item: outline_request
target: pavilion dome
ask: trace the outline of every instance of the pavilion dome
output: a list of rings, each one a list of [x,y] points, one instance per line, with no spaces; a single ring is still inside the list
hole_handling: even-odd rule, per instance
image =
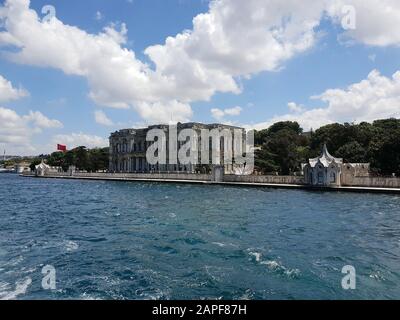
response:
[[[311,159],[309,159],[309,163],[312,168],[313,168],[319,163],[323,165],[323,166],[327,168],[328,167],[333,163],[338,164],[343,164],[343,159],[341,158],[337,158],[331,155],[328,150],[326,144],[324,144],[323,148],[322,153],[319,157]]]

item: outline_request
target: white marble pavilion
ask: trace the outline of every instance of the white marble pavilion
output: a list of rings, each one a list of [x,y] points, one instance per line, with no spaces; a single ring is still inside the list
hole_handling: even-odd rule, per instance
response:
[[[340,186],[340,177],[343,163],[343,159],[332,156],[328,151],[326,143],[323,148],[322,153],[319,157],[313,159],[309,159],[309,162],[303,166],[304,175],[306,183],[311,185],[322,186]]]

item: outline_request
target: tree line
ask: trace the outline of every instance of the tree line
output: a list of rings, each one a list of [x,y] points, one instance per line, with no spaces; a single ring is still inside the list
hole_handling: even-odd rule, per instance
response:
[[[83,146],[81,146],[66,152],[55,152],[49,155],[42,155],[32,161],[30,168],[34,171],[35,166],[41,163],[43,159],[49,166],[60,167],[66,172],[70,166],[75,166],[77,170],[83,170],[89,172],[94,172],[108,170],[109,166],[109,148],[100,148],[88,149]]]
[[[264,174],[292,175],[301,171],[301,164],[307,162],[309,158],[314,158],[320,155],[323,144],[326,143],[331,154],[339,158],[343,158],[345,162],[354,163],[370,163],[372,172],[377,175],[400,175],[400,120],[396,119],[376,120],[372,123],[363,122],[358,124],[350,123],[340,124],[336,123],[323,126],[316,131],[304,132],[299,123],[290,121],[276,123],[264,130],[255,131],[255,144],[261,149],[256,152],[255,163],[256,169]],[[109,166],[109,148],[100,148],[90,149],[83,146],[65,152],[55,152],[50,155],[42,155],[32,161],[31,170],[44,159],[49,166],[61,167],[66,172],[71,164],[78,169],[92,172],[108,170]]]
[[[336,123],[323,126],[314,132],[304,132],[297,122],[279,122],[264,130],[255,131],[255,144],[261,148],[256,154],[255,162],[257,169],[265,174],[276,173],[283,175],[293,174],[301,170],[301,164],[307,162],[309,158],[314,158],[320,155],[323,144],[326,143],[331,154],[336,157],[343,158],[345,162],[354,163],[370,163],[372,172],[377,175],[400,175],[400,120],[396,119],[376,120],[372,123],[363,122],[358,124],[350,123],[340,124]]]

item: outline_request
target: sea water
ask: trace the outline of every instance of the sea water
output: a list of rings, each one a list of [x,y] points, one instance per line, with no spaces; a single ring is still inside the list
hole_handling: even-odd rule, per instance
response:
[[[400,197],[392,195],[327,192],[257,188],[130,182],[91,181],[24,178],[11,174],[0,174],[0,299],[400,299]],[[356,290],[344,290],[342,286],[342,268],[349,265],[356,269]],[[54,266],[56,289],[43,289],[44,266]]]

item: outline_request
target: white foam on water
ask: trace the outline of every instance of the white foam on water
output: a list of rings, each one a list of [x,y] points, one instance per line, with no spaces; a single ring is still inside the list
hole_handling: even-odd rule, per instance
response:
[[[286,269],[284,273],[286,273],[284,274],[291,278],[292,277],[297,277],[301,275],[301,271],[298,269]]]
[[[92,296],[88,294],[85,292],[80,296],[80,300],[92,301],[93,299],[93,301],[98,300],[102,300],[101,298]]]
[[[9,290],[10,286],[10,284],[9,283],[1,282],[0,283],[0,298],[5,295],[7,294],[7,290]]]
[[[65,242],[65,247],[66,251],[70,252],[75,251],[79,249],[79,247],[78,243],[69,240]]]
[[[30,268],[24,267],[21,269],[21,272],[26,274],[27,273],[32,273],[36,271],[38,269],[34,267]]]
[[[290,278],[294,277],[298,277],[301,273],[299,269],[291,269],[286,267],[278,261],[274,260],[262,260],[262,254],[258,252],[250,251],[249,250],[249,255],[255,258],[255,261],[261,265],[265,265],[268,269],[274,272],[282,273],[283,274]]]
[[[261,262],[261,260],[262,254],[258,252],[249,252],[249,255],[253,257],[254,257],[256,262]]]
[[[24,259],[23,256],[19,256],[19,257],[11,259],[11,260],[3,265],[4,266],[16,266],[21,263]]]
[[[163,298],[163,299],[168,296],[168,294],[160,289],[156,289],[155,291],[151,293],[149,292],[144,292],[140,294],[140,297],[144,300],[148,300],[155,301],[159,300]]]
[[[252,300],[253,294],[254,293],[250,290],[252,289],[247,289],[239,298],[239,300]]]
[[[281,267],[281,265],[276,261],[272,260],[270,261],[261,261],[260,263],[267,266],[270,269],[275,270]]]
[[[2,291],[4,290],[8,290],[10,287],[10,285],[5,283],[1,283],[0,286],[0,300],[14,300],[20,295],[21,295],[25,294],[28,288],[31,284],[33,280],[29,277],[26,278],[18,281],[17,281],[15,286],[15,290],[13,291]]]
[[[217,267],[213,266],[205,266],[205,269],[207,274],[211,279],[215,281],[220,282],[222,281],[222,276],[224,276],[224,271],[221,269]]]
[[[227,245],[223,243],[217,242],[213,242],[211,243],[220,247],[226,247]]]
[[[384,281],[386,280],[384,276],[378,271],[369,275],[369,278],[379,281]]]
[[[260,264],[265,265],[272,271],[280,272],[291,278],[292,277],[296,277],[300,275],[300,270],[298,269],[290,269],[286,267],[277,261],[273,260],[269,260],[265,261],[261,261]]]

